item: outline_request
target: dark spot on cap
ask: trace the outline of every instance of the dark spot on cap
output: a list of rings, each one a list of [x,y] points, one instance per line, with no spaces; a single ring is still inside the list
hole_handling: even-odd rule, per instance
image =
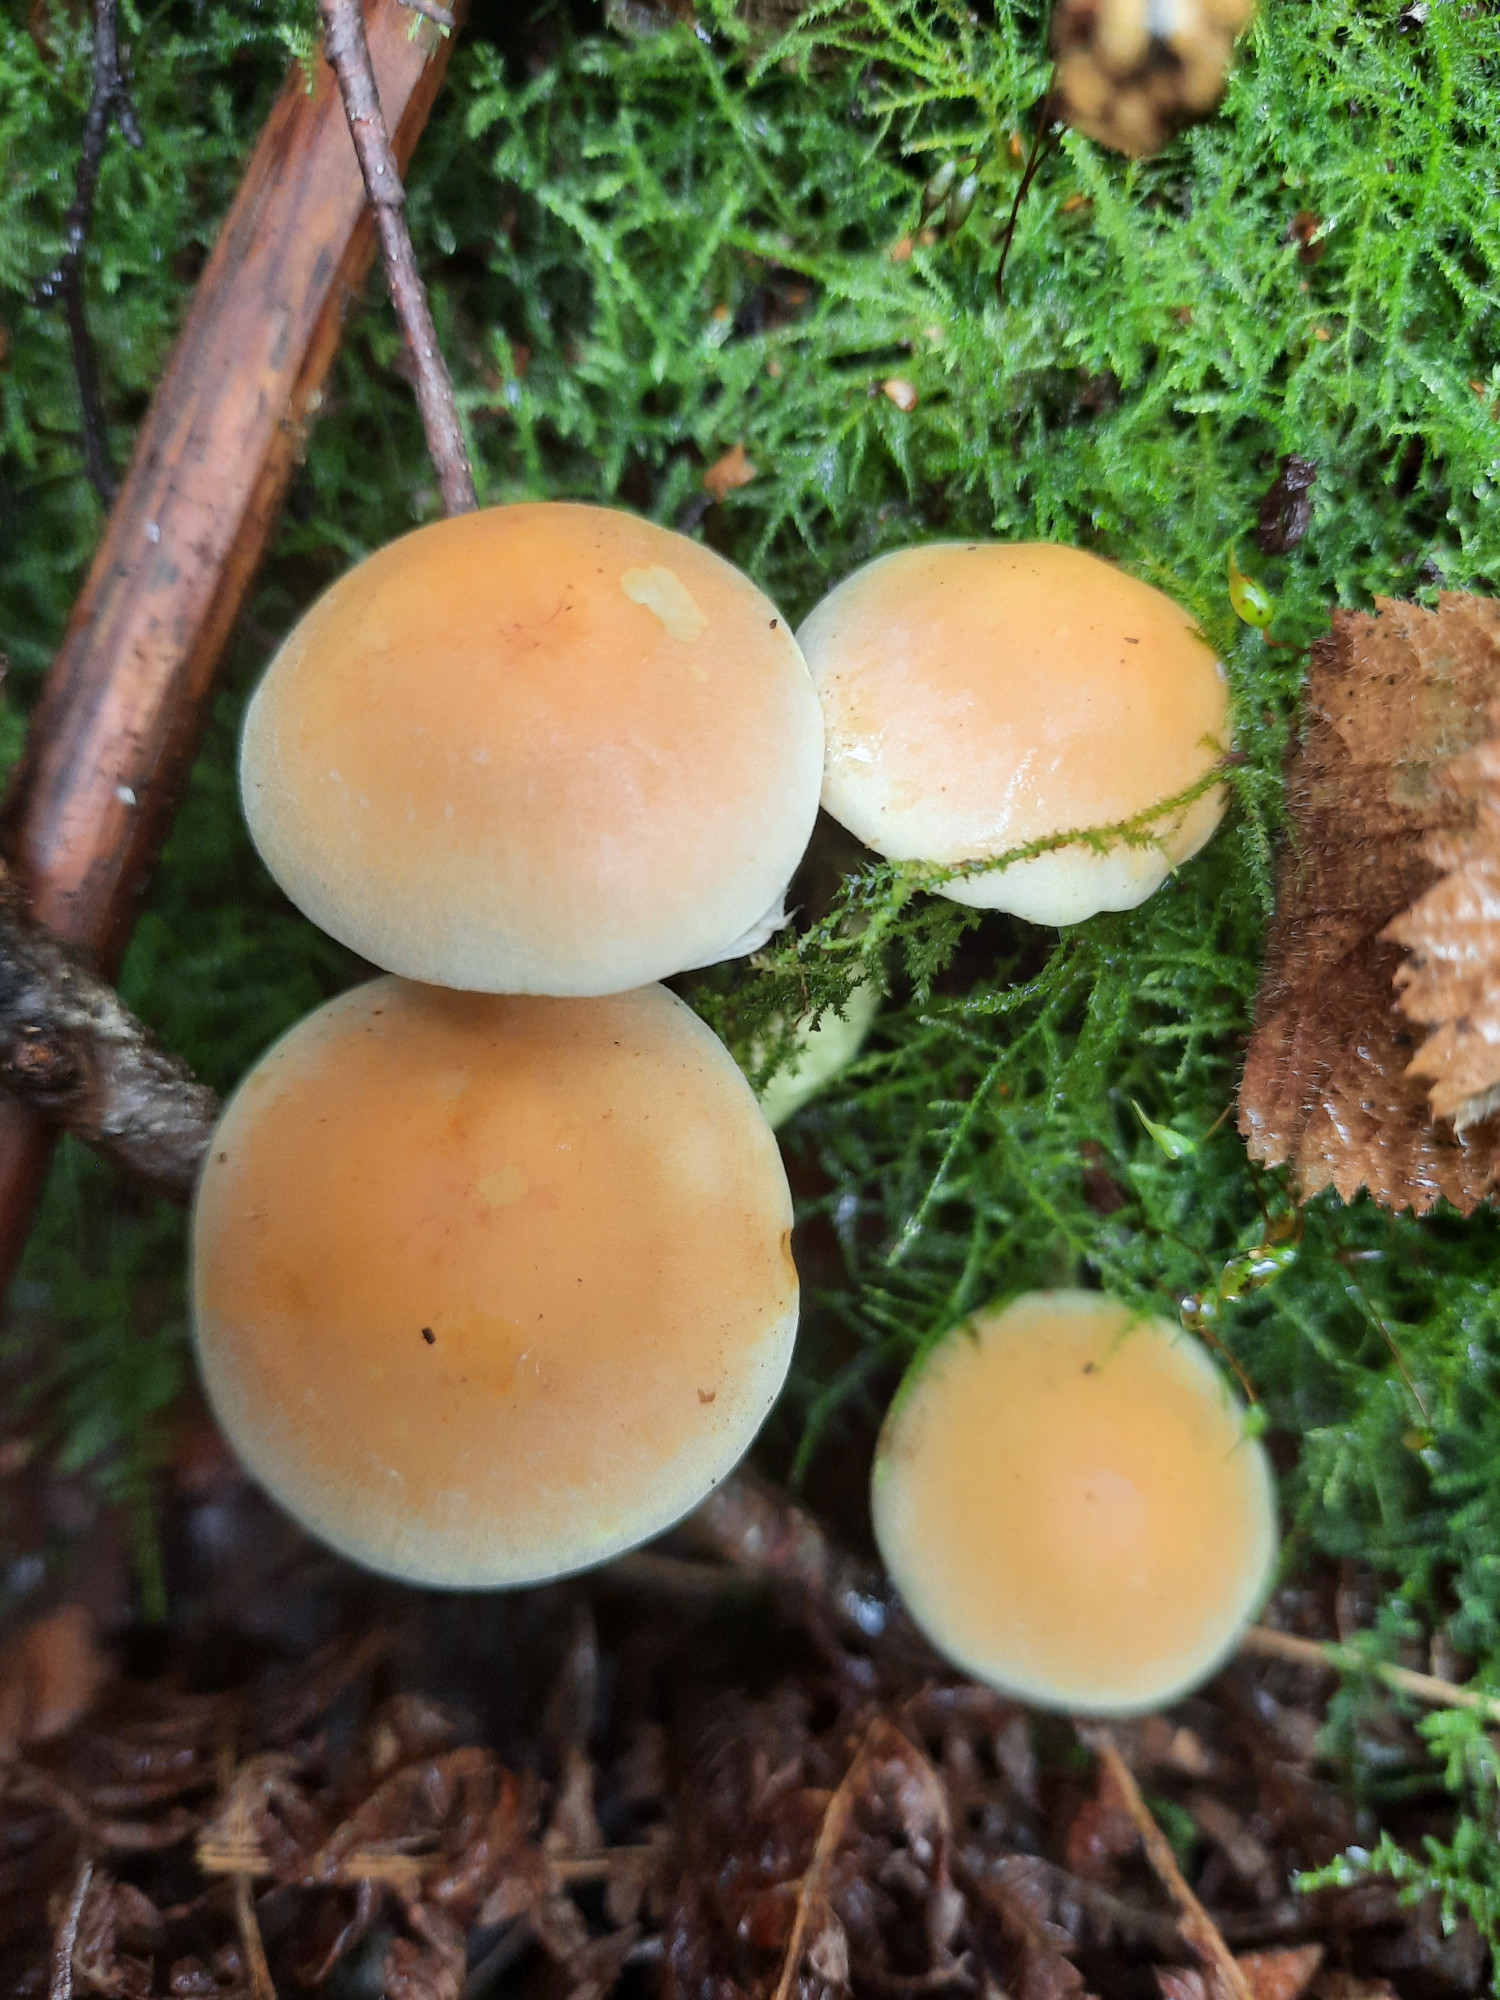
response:
[[[423,1327],[421,1330],[422,1337],[425,1343],[429,1345],[435,1344],[435,1334],[433,1329],[429,1327]]]
[[[770,629],[777,629],[779,623],[779,619],[773,618],[769,621],[770,625]]]
[[[716,1390],[705,1391],[700,1389],[696,1392],[701,1406],[711,1404],[716,1400]]]
[[[1097,1372],[1097,1364],[1091,1360],[1083,1364],[1082,1372],[1086,1375],[1090,1375]]]
[[[1139,638],[1126,636],[1125,643],[1134,644],[1140,643]]]
[[[227,1152],[220,1151],[217,1156],[217,1163],[223,1163],[227,1161],[228,1156]]]

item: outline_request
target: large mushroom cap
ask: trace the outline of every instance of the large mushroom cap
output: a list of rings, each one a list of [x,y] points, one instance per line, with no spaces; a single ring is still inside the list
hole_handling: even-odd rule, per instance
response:
[[[789,1365],[799,1294],[790,1252],[791,1201],[773,1136],[728,1052],[686,1006],[661,986],[577,1002],[458,994],[382,979],[331,1001],[272,1047],[231,1099],[208,1158],[193,1221],[193,1308],[201,1371],[217,1418],[251,1471],[302,1524],[360,1563],[417,1581],[458,1587],[524,1583],[597,1563],[667,1528],[731,1469],[766,1416]]]
[[[378,551],[338,581],[294,628],[268,669],[247,713],[241,756],[242,797],[252,836],[278,882],[313,921],[378,965],[416,979],[475,990],[582,995],[619,991],[755,946],[804,849],[817,813],[823,724],[804,660],[777,608],[728,562],[684,537],[621,512],[559,502],[500,507],[427,526]]]
[[[1263,1448],[1245,1435],[1243,1410],[1200,1345],[1163,1320],[1136,1318],[1125,1305],[1095,1292],[1031,1293],[952,1332],[918,1366],[893,1405],[880,1441],[873,1482],[874,1529],[883,1557],[914,1618],[939,1650],[968,1672],[1021,1699],[1078,1712],[1127,1714],[1171,1701],[1208,1675],[1233,1648],[1269,1585],[1277,1544],[1273,1482]]]
[[[848,578],[816,607],[798,633],[824,706],[827,734],[824,805],[854,835],[888,858],[951,864],[996,857],[1054,835],[1128,822],[1195,786],[1228,748],[1227,692],[1222,669],[1184,611],[1166,596],[1086,552],[1048,544],[950,544],[923,545],[878,558]],[[1153,844],[1071,845],[943,886],[955,900],[1058,925],[1137,904],[1207,840],[1223,811],[1223,793],[1215,787],[1152,826]]]

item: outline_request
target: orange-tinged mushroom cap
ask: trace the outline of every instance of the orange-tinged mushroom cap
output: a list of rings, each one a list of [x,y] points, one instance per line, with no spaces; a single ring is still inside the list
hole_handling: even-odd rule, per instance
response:
[[[730,564],[687,538],[621,512],[561,502],[499,507],[426,526],[377,552],[338,581],[294,628],[268,669],[247,713],[241,756],[241,789],[250,832],[277,881],[312,920],[380,966],[411,977],[472,990],[584,995],[618,991],[756,946],[808,841],[818,804],[822,719],[801,652],[777,608]]]
[[[798,633],[824,706],[827,737],[823,804],[855,836],[888,858],[950,865],[1000,856],[1047,837],[1130,822],[1201,781],[1228,747],[1227,694],[1222,668],[1186,613],[1169,598],[1090,554],[1056,545],[955,544],[918,546],[876,559],[839,585],[811,614]],[[1215,787],[1149,825],[1151,844],[1073,844],[943,885],[954,900],[1060,925],[1139,903],[1208,839],[1223,812],[1223,791]]]
[[[279,1041],[242,1083],[223,1116],[200,1187],[193,1224],[193,1308],[200,1365],[214,1413],[251,1471],[300,1522],[359,1563],[418,1581],[453,1586],[517,1584],[595,1564],[667,1528],[729,1471],[769,1412],[789,1362],[798,1308],[788,1189],[773,1136],[729,1053],[685,1005],[660,986],[591,1001],[469,995],[381,979],[330,1002]]]
[[[1126,1714],[1172,1700],[1207,1676],[1235,1645],[1268,1587],[1277,1544],[1273,1482],[1265,1452],[1244,1431],[1244,1413],[1201,1346],[1164,1320],[1135,1317],[1127,1306],[1095,1292],[1029,1293],[947,1335],[918,1366],[890,1411],[877,1451],[872,1498],[876,1537],[888,1568],[916,1621],[937,1648],[969,1673],[1025,1700],[1078,1712]]]

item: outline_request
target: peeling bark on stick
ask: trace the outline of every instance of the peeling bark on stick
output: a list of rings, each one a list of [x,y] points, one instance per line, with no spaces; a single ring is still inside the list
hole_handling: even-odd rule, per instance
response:
[[[266,544],[305,429],[338,343],[344,307],[371,261],[373,234],[362,180],[333,75],[324,65],[310,97],[300,68],[294,70],[261,135],[143,429],[106,533],[43,691],[6,814],[6,847],[36,919],[110,973],[117,966],[194,750],[215,664]],[[367,0],[367,34],[397,158],[406,163],[436,95],[451,45],[426,24],[410,39],[411,15],[394,0]],[[0,1282],[8,1277],[20,1252],[47,1155],[47,1128],[34,1113],[0,1102]]]
[[[216,1097],[181,1061],[162,1050],[113,990],[49,933],[20,913],[12,883],[0,870],[0,1083],[55,1124],[72,1131],[118,1166],[179,1202],[189,1198],[218,1113]]]

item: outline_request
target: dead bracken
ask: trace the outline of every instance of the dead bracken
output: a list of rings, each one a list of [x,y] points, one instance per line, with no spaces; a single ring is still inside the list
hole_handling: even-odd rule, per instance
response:
[[[1494,601],[1445,592],[1437,610],[1382,600],[1375,614],[1336,610],[1331,637],[1314,647],[1308,685],[1308,726],[1287,773],[1292,828],[1239,1100],[1240,1127],[1255,1159],[1291,1166],[1304,1199],[1330,1184],[1347,1201],[1363,1187],[1386,1206],[1426,1212],[1441,1197],[1468,1213],[1500,1182],[1500,1136],[1481,1094],[1488,1087],[1484,1035],[1461,1036],[1456,1027],[1420,1048],[1412,1017],[1435,1025],[1463,1014],[1464,974],[1442,971],[1446,956],[1461,958],[1473,939],[1466,868],[1480,868],[1488,826],[1480,808],[1491,705],[1500,689],[1500,615]],[[1469,1101],[1476,1085],[1483,1116],[1458,1128],[1447,1115]],[[1429,1103],[1430,1079],[1439,1072],[1465,1080]]]

